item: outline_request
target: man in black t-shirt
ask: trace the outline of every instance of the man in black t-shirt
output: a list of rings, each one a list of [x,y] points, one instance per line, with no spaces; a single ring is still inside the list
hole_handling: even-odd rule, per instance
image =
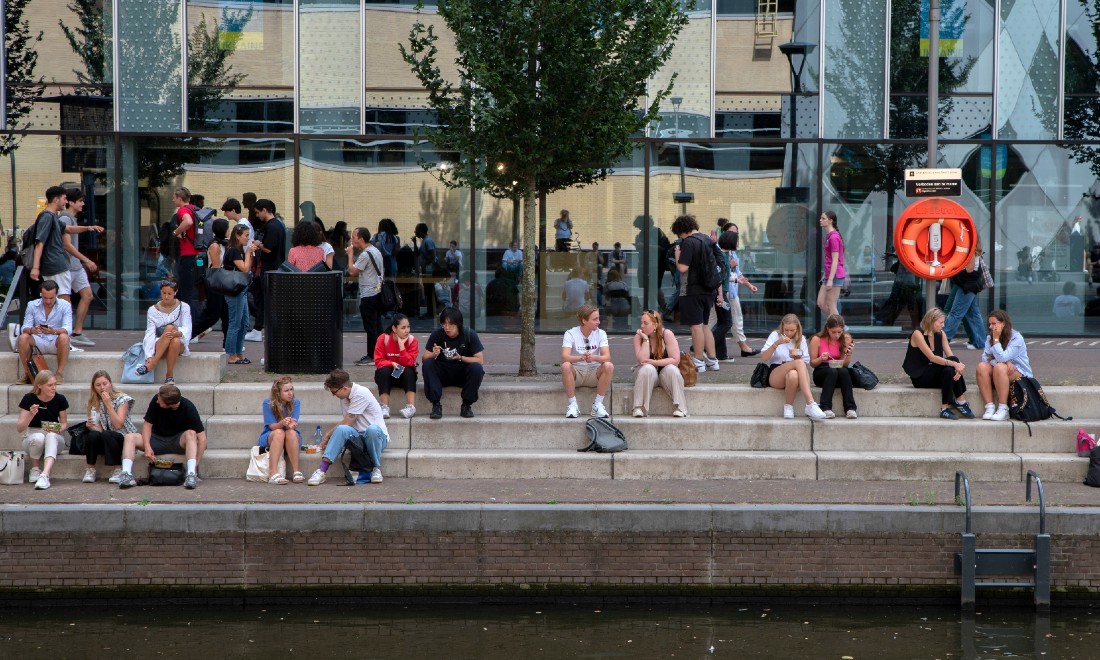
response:
[[[484,366],[483,346],[476,332],[463,327],[463,317],[460,311],[453,307],[447,307],[440,316],[441,327],[432,332],[425,345],[422,368],[426,398],[432,403],[430,419],[440,419],[442,415],[441,397],[443,386],[458,386],[462,388],[461,416],[465,418],[475,417],[471,407],[478,399],[479,388],[484,377]]]
[[[681,284],[679,301],[680,323],[691,327],[692,345],[695,353],[694,362],[697,371],[702,372],[708,369],[716,371],[720,368],[715,355],[715,340],[708,324],[709,318],[717,299],[717,290],[710,290],[703,283],[703,274],[706,263],[705,251],[710,251],[712,244],[708,237],[700,233],[697,221],[693,215],[681,215],[673,222],[671,230],[680,240],[680,246],[674,251],[677,268],[681,275]]]
[[[158,454],[184,454],[186,458],[186,472],[185,487],[192,490],[198,486],[197,469],[207,445],[205,429],[196,407],[190,400],[183,398],[177,386],[173,384],[165,384],[158,390],[158,395],[151,400],[145,414],[140,440],[143,452],[150,463],[154,463]],[[119,477],[120,488],[127,488],[137,485],[131,471],[137,447],[137,436],[127,435],[123,450],[122,471]]]
[[[249,341],[263,341],[262,331],[265,324],[265,307],[273,304],[277,301],[268,300],[262,277],[265,272],[277,270],[286,259],[287,254],[286,241],[286,228],[281,219],[277,216],[274,202],[268,199],[259,199],[253,207],[261,226],[257,228],[257,238],[261,238],[262,244],[259,254],[259,273],[260,285],[253,291],[256,304],[256,312],[253,330],[246,334],[245,339]]]

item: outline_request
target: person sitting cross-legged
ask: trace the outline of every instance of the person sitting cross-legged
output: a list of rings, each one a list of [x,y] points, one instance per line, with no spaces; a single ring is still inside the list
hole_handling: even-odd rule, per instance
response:
[[[607,335],[600,327],[600,314],[596,306],[586,303],[577,310],[579,325],[565,332],[561,352],[562,369],[561,374],[562,381],[568,401],[565,416],[570,419],[580,416],[575,393],[576,387],[596,387],[597,391],[591,410],[591,416],[605,418],[609,415],[603,403],[614,373],[614,366],[611,360]]]
[[[388,443],[388,430],[383,417],[380,403],[367,388],[353,382],[347,372],[341,369],[333,369],[325,380],[324,388],[339,399],[343,417],[340,422],[326,433],[321,444],[323,455],[320,466],[307,481],[308,486],[319,486],[325,482],[328,470],[340,457],[347,442],[353,437],[358,436],[362,439],[371,462],[371,483],[380,483],[384,480],[380,468],[381,453]]]

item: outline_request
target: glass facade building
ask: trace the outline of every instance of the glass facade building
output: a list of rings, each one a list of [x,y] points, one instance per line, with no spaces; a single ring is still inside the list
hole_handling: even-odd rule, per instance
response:
[[[106,235],[81,234],[80,248],[100,265],[93,287],[99,299],[87,324],[93,328],[140,328],[165,266],[156,231],[172,214],[172,189],[184,185],[214,208],[249,191],[273,200],[289,227],[304,216],[322,219],[340,259],[347,229],[393,219],[408,246],[416,223],[425,222],[441,253],[452,240],[465,255],[457,279],[417,280],[409,256],[399,259],[399,272],[420,331],[439,297],[455,300],[479,330],[518,332],[518,305],[512,278],[499,272],[504,250],[522,235],[520,208],[473,190],[446,188],[417,162],[435,155],[414,131],[435,121],[425,93],[398,52],[416,20],[435,25],[445,70],[455,51],[431,1],[420,14],[409,0],[29,0],[23,14],[30,40],[5,33],[4,110],[0,165],[0,225],[10,239],[32,222],[46,187],[61,183],[86,190],[86,221],[106,226]],[[829,208],[838,214],[850,277],[840,310],[861,335],[903,333],[922,314],[923,298],[892,258],[893,224],[908,204],[901,175],[906,168],[927,167],[927,0],[704,0],[694,9],[653,89],[678,76],[661,118],[635,139],[634,151],[599,185],[553,193],[540,204],[540,245],[522,246],[526,259],[538,259],[538,330],[552,333],[572,324],[564,282],[581,277],[604,310],[604,328],[629,332],[642,309],[671,304],[675,286],[664,255],[672,219],[686,208],[707,232],[723,217],[740,225],[742,268],[759,292],[741,291],[747,332],[772,330],[783,313],[796,312],[811,329],[821,323],[815,303],[821,267],[818,215]],[[938,167],[962,168],[962,203],[976,222],[996,284],[979,296],[982,311],[1005,308],[1023,333],[1100,335],[1097,317],[1053,313],[1058,296],[1075,296],[1086,311],[1097,311],[1100,257],[1100,7],[1095,0],[942,0]],[[553,221],[566,208],[573,219],[573,250],[555,251]],[[795,90],[791,64],[778,47],[788,41],[811,45]],[[611,270],[623,275],[630,304],[611,304],[605,292]],[[359,328],[354,286],[348,286],[347,328]],[[625,267],[612,268],[611,251],[620,243]],[[38,54],[32,70],[19,64],[24,50]],[[672,200],[681,189],[695,194],[689,205]]]

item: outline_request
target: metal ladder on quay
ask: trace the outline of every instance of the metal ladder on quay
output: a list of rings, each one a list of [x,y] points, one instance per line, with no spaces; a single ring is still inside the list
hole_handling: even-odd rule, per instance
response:
[[[1032,482],[1033,478],[1037,488],[1039,503],[1039,532],[1035,536],[1035,549],[977,549],[976,536],[972,530],[972,510],[969,479],[966,472],[959,470],[955,476],[955,501],[959,500],[961,484],[965,498],[965,531],[962,535],[962,550],[955,555],[955,573],[961,577],[961,608],[971,612],[975,607],[977,587],[1000,588],[1032,588],[1035,608],[1040,611],[1050,610],[1051,558],[1051,537],[1046,533],[1045,516],[1045,498],[1040,476],[1033,470],[1027,471],[1025,500],[1031,502]],[[1005,581],[997,580],[977,580],[984,577],[1005,578],[1031,578]]]

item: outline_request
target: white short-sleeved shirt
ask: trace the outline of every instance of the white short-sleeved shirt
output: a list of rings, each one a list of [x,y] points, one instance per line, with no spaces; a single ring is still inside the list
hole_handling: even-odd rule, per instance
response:
[[[572,354],[581,355],[588,353],[598,355],[601,349],[608,346],[608,338],[606,333],[602,329],[596,328],[586,339],[578,325],[564,333],[562,347],[572,347]]]
[[[367,248],[361,251],[354,264],[358,272],[360,298],[372,297],[380,293],[382,282],[382,273],[384,269],[383,259],[380,252],[375,246],[368,244]]]
[[[777,365],[794,360],[790,354],[792,346],[791,342],[783,343],[778,343],[780,335],[777,331],[773,331],[769,336],[761,352],[766,352],[772,345],[776,345],[776,349],[772,354],[771,358],[766,362],[770,365]],[[802,352],[801,358],[805,363],[809,364],[810,358],[807,342],[805,336],[803,336],[799,347]]]
[[[371,392],[366,388],[353,382],[350,390],[349,398],[340,400],[342,416],[353,415],[352,427],[359,431],[364,431],[371,426],[377,426],[388,436],[388,431],[382,413],[380,404]]]

